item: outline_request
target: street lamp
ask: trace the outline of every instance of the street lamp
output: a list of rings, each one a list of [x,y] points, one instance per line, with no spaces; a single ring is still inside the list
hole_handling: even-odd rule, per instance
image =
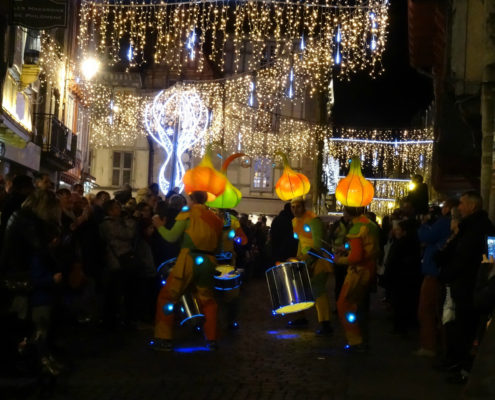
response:
[[[81,67],[81,71],[84,76],[86,80],[90,80],[95,76],[98,71],[100,67],[100,63],[97,59],[93,57],[89,57],[82,62]]]

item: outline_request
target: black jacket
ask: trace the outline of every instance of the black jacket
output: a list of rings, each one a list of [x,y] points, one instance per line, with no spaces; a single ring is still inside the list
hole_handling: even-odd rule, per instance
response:
[[[492,234],[495,230],[485,211],[480,210],[462,220],[459,226],[459,232],[457,235],[456,245],[453,251],[451,262],[447,265],[442,273],[443,280],[447,283],[451,285],[453,298],[457,300],[456,304],[464,304],[468,306],[472,305],[475,286],[478,273],[483,253],[486,253],[486,236]]]

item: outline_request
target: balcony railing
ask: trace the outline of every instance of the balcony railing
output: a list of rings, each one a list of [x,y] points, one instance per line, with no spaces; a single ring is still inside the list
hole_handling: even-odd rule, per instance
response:
[[[74,167],[75,163],[77,147],[77,136],[52,114],[35,114],[38,144],[42,147],[42,161],[57,169],[62,171],[70,169]]]

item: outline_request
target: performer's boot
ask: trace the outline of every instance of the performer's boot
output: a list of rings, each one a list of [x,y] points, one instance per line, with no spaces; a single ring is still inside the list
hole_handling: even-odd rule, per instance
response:
[[[318,335],[325,336],[332,336],[333,334],[333,328],[330,322],[331,321],[321,321],[320,323],[320,327],[316,330],[316,334]]]

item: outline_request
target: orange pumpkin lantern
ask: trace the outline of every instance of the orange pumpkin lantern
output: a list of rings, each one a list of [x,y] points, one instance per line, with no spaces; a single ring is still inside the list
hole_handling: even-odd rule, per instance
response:
[[[184,175],[183,180],[185,193],[189,194],[195,191],[206,191],[208,196],[208,201],[213,201],[216,197],[221,195],[224,191],[227,183],[227,178],[221,173],[214,168],[211,159],[211,145],[208,145],[205,154],[199,165],[187,171]]]
[[[344,205],[350,207],[364,207],[371,203],[374,195],[374,188],[372,184],[362,176],[361,165],[359,157],[353,157],[351,161],[349,173],[346,177],[340,180],[337,186],[335,194],[336,195],[336,199]]]
[[[211,207],[218,208],[233,208],[237,206],[241,200],[242,196],[241,192],[234,186],[230,182],[227,177],[227,169],[231,162],[237,158],[241,157],[246,155],[243,153],[235,153],[228,157],[225,161],[222,166],[221,171],[226,180],[226,184],[224,192],[212,201],[208,201],[206,204]]]
[[[286,155],[282,153],[276,153],[282,156],[284,167],[283,173],[275,185],[275,189],[276,193],[281,200],[286,201],[290,200],[294,198],[303,196],[309,192],[310,188],[310,183],[308,179],[304,174],[295,172],[290,166]]]

